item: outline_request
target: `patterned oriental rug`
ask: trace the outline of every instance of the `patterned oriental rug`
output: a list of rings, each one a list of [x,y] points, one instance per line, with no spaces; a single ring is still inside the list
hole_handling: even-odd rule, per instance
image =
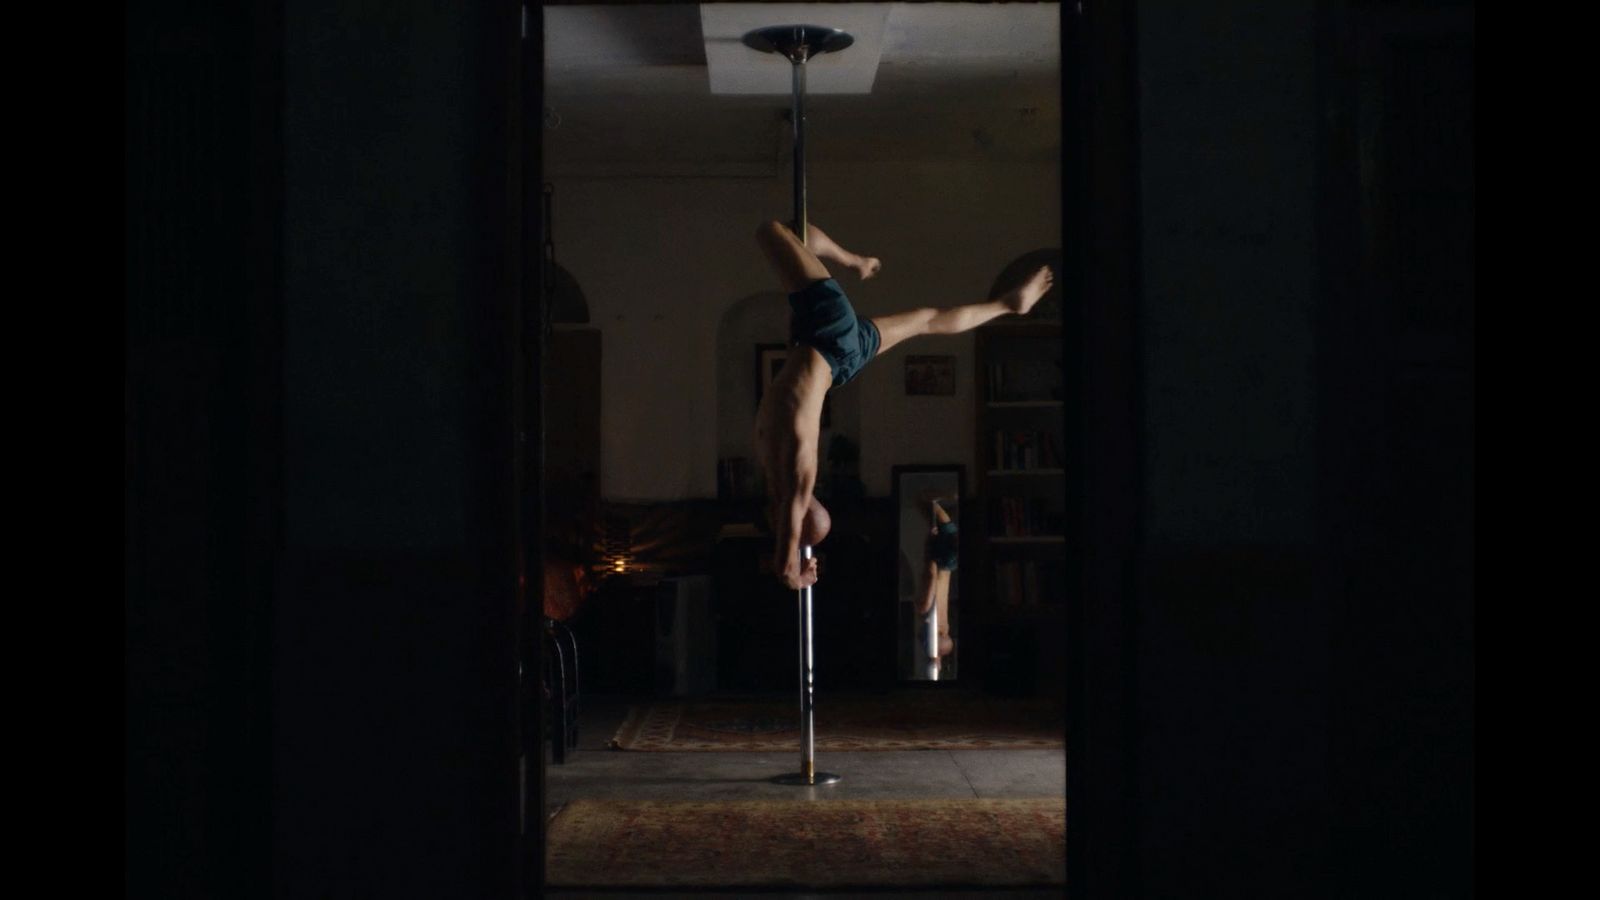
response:
[[[961,887],[1044,886],[1065,885],[1065,803],[1057,799],[863,800],[784,800],[707,802],[575,800],[559,810],[547,831],[547,883],[552,886],[611,887],[747,887],[798,886],[839,889],[879,885]]]
[[[901,695],[819,697],[815,709],[815,739],[817,752],[893,750],[1048,749],[1064,747],[1063,715],[1058,701],[1020,700],[930,692],[915,692]],[[794,749],[801,739],[797,697],[782,698],[665,702],[632,708],[609,746],[614,749],[642,751],[743,751],[770,752]]]

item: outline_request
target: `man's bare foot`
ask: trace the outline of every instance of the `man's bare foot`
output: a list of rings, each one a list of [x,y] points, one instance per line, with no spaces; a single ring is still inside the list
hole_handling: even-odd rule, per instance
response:
[[[881,261],[875,257],[859,256],[857,262],[851,266],[862,280],[866,280],[875,276],[881,268]]]
[[[1049,266],[1041,266],[1026,283],[1015,289],[1004,294],[998,299],[1013,312],[1026,315],[1050,289],[1053,283],[1053,274]]]

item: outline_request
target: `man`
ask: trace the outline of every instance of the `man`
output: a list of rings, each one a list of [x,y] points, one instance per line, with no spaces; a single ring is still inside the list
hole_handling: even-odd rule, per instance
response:
[[[822,402],[827,390],[847,383],[871,360],[909,338],[923,334],[961,334],[1006,313],[1027,314],[1051,286],[1053,275],[1047,266],[1041,267],[1021,286],[988,301],[948,307],[926,307],[878,317],[858,318],[844,293],[821,260],[827,260],[855,271],[862,280],[874,277],[881,268],[880,260],[846,251],[815,225],[808,225],[809,248],[787,225],[772,219],[757,228],[756,237],[790,299],[792,353],[763,396],[756,418],[755,452],[765,474],[776,541],[772,566],[781,581],[792,590],[810,586],[817,581],[817,561],[800,559],[799,545],[819,543],[829,530],[827,511],[814,499]]]
[[[930,502],[932,524],[925,545],[925,568],[922,591],[915,608],[918,634],[923,640],[924,652],[929,661],[929,674],[937,678],[941,662],[954,653],[954,641],[950,634],[949,597],[951,574],[958,566],[958,526],[936,498]],[[928,615],[936,610],[936,614],[930,619]]]

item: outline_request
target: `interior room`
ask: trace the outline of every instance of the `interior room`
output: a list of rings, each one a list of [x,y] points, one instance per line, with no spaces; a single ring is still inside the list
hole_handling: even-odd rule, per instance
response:
[[[554,667],[575,655],[577,674],[557,678],[545,792],[551,886],[1060,887],[1066,845],[1059,823],[1013,835],[981,823],[1026,801],[1032,815],[1063,816],[1067,479],[1061,293],[1055,286],[1025,315],[1007,314],[963,333],[920,335],[878,355],[848,383],[829,390],[821,413],[815,496],[831,514],[831,530],[815,549],[821,578],[813,589],[814,765],[839,783],[782,785],[771,779],[804,766],[797,593],[778,583],[765,473],[753,441],[759,400],[794,347],[789,299],[752,235],[764,220],[794,221],[798,177],[808,221],[842,246],[882,262],[873,277],[830,264],[859,317],[991,301],[1041,265],[1061,270],[1060,7],[1054,3],[565,5],[544,11],[543,175],[547,264],[546,577],[571,604],[547,607]],[[795,831],[723,839],[726,858],[715,868],[684,852],[733,809],[764,822],[809,802],[875,810],[885,823],[913,810],[926,827],[857,825],[856,841],[894,846],[892,855],[847,866],[829,854],[783,858]],[[849,34],[850,46],[795,60],[745,45],[745,34],[781,23],[822,25]],[[625,803],[679,804],[660,816],[657,847],[591,833],[589,819],[640,816]],[[993,866],[997,845],[1031,840],[1036,857]],[[943,522],[948,559],[933,563],[928,546]]]
[[[123,894],[141,898],[669,896],[1473,897],[1475,889],[1475,5],[1469,0],[1078,0],[1062,3],[728,4],[128,0],[124,20],[124,611],[123,668]],[[852,37],[805,61],[805,216],[795,216],[795,62],[744,41],[791,9]],[[973,319],[916,313],[943,303],[976,304],[996,316],[946,334],[917,332]],[[815,438],[815,469],[772,464]],[[789,516],[772,515],[770,484],[781,485]]]

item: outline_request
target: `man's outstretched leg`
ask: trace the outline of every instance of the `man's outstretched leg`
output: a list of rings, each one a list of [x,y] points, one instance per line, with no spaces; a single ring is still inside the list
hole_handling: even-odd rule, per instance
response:
[[[968,331],[1007,313],[1027,314],[1049,290],[1053,282],[1053,274],[1048,266],[1042,266],[1022,285],[985,302],[942,308],[929,307],[872,318],[882,337],[877,355],[881,355],[895,345],[911,337],[929,334],[953,335]]]

